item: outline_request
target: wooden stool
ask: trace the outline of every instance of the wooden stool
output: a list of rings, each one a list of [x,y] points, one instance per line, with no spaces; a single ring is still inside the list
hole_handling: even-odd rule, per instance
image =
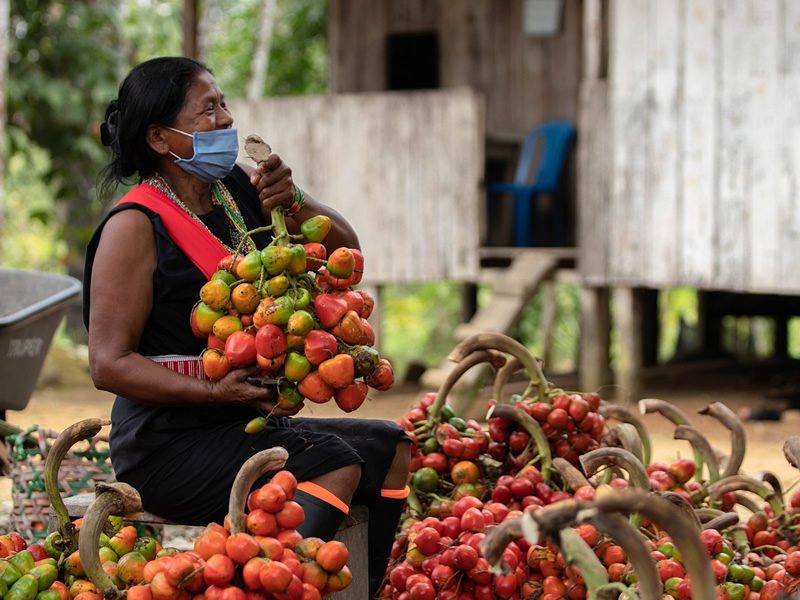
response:
[[[349,551],[349,559],[347,564],[354,576],[351,585],[343,591],[329,596],[338,600],[363,600],[368,598],[368,509],[363,506],[354,506],[339,528],[335,538],[345,544]],[[85,493],[65,498],[64,502],[71,520],[83,517],[89,507],[96,497],[93,493]],[[143,512],[127,517],[126,521],[134,524],[161,525],[184,525],[147,512]],[[51,507],[48,522],[48,531],[58,530],[58,522],[54,512]]]

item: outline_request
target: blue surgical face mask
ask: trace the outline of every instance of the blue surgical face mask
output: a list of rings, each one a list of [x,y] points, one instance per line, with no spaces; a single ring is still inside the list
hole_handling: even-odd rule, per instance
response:
[[[175,163],[184,170],[202,181],[209,183],[217,179],[222,179],[230,173],[234,166],[238,155],[239,147],[237,130],[233,128],[205,131],[197,131],[191,134],[169,127],[171,130],[193,138],[193,157],[186,159],[181,157],[170,151],[172,155],[176,158]]]

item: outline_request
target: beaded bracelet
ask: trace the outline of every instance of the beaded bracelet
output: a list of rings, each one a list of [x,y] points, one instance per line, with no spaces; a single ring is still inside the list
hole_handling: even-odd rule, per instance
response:
[[[302,191],[299,187],[295,186],[295,194],[293,202],[290,207],[286,209],[285,214],[288,216],[293,216],[302,209],[305,203],[305,199],[304,195]]]

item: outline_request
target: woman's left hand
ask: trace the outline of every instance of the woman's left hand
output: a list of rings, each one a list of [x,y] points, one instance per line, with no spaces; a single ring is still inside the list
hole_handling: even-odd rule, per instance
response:
[[[280,206],[288,209],[294,201],[296,190],[292,177],[291,168],[283,162],[279,155],[271,154],[266,160],[258,164],[250,179],[251,183],[255,186],[258,192],[264,214],[268,216],[273,208]]]

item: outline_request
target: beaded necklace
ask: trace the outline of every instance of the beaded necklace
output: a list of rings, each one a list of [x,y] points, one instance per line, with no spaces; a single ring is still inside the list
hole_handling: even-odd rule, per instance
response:
[[[212,183],[211,192],[212,205],[222,205],[228,220],[229,230],[234,248],[241,243],[247,229],[240,211],[231,194],[220,180],[216,180]],[[214,235],[205,224],[173,191],[167,182],[159,173],[143,181],[159,190],[191,217],[195,221],[213,236]],[[251,240],[246,238],[241,251],[246,254],[256,248]],[[220,240],[220,241],[232,254],[235,250]]]

